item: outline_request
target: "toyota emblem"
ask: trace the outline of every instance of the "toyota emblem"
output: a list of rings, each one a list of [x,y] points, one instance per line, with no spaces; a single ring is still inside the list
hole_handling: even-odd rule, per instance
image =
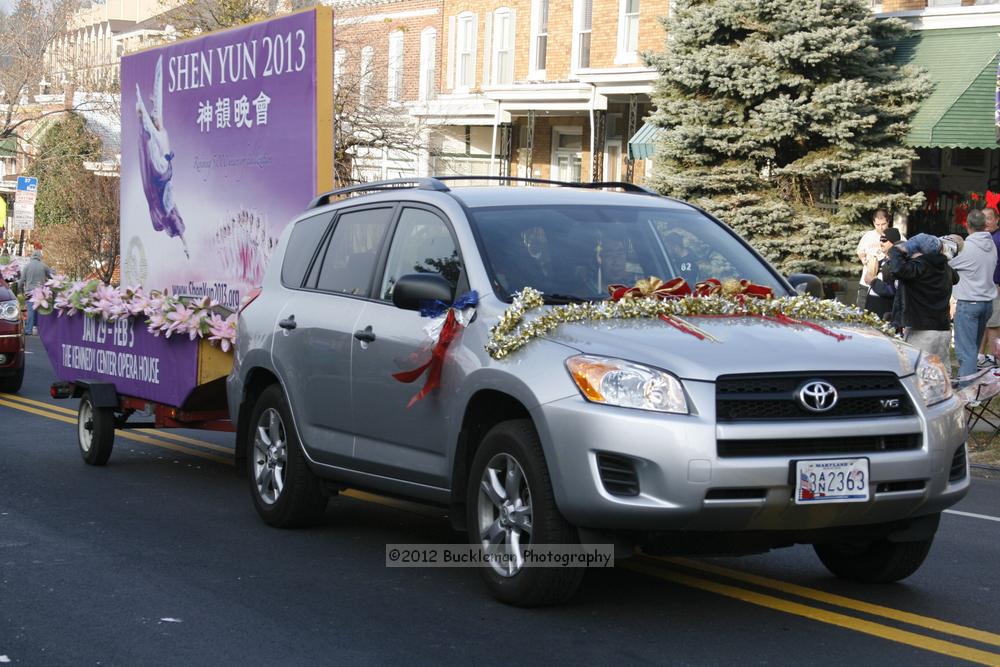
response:
[[[825,381],[819,380],[812,380],[803,384],[799,389],[797,393],[797,398],[800,405],[808,411],[817,413],[829,411],[836,405],[838,398],[837,390],[833,385]]]

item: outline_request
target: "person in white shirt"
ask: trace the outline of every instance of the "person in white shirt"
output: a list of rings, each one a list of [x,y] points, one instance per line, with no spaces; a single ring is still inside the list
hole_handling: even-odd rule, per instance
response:
[[[870,289],[869,283],[865,279],[866,268],[869,264],[869,257],[874,256],[878,261],[885,258],[881,248],[880,240],[883,236],[885,231],[891,226],[891,219],[886,209],[877,209],[874,213],[872,219],[873,228],[864,233],[858,244],[856,252],[861,263],[862,269],[856,303],[857,307],[863,309],[865,305]],[[905,241],[905,237],[900,238]]]

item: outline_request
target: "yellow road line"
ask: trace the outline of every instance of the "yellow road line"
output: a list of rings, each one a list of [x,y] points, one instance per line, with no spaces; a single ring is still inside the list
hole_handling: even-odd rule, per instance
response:
[[[14,394],[10,394],[0,393],[0,399],[8,400],[46,408],[53,411],[66,414],[77,415],[77,410],[51,404],[46,402],[30,399]]]
[[[710,592],[759,606],[783,612],[903,644],[984,665],[1000,666],[1000,654],[973,648],[850,616],[813,607],[772,596],[672,571],[659,569],[641,561],[630,560],[620,564],[623,568],[693,588]]]
[[[233,460],[217,456],[171,443],[158,440],[148,436],[121,430],[115,430],[115,436],[142,443],[156,446],[202,458],[218,463],[229,465],[234,465]],[[49,418],[76,426],[77,422],[76,418],[53,413],[48,411],[0,399],[0,405]]]
[[[343,491],[340,495],[349,497],[360,500],[365,502],[369,502],[431,518],[444,518],[444,510],[435,511],[433,507],[420,505],[420,504],[352,489]]]
[[[646,557],[721,576],[762,587],[776,590],[800,597],[886,618],[935,631],[991,645],[1000,646],[1000,634],[981,630],[850,598],[835,594],[716,565],[683,558],[659,558],[648,556]]]
[[[190,444],[217,451],[224,453],[233,454],[235,448],[222,446],[202,440],[193,438],[170,432],[165,429],[160,429],[155,433],[160,437],[178,442]],[[26,398],[17,395],[0,393],[0,399],[3,399],[40,407],[59,413],[73,415],[77,415],[77,410],[57,406],[44,402]]]

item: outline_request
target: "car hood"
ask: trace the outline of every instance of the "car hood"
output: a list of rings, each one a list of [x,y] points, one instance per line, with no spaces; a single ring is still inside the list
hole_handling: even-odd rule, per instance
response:
[[[684,320],[712,337],[702,340],[658,320],[622,320],[606,322],[564,324],[545,337],[585,353],[624,359],[649,365],[669,371],[685,379],[714,381],[719,375],[749,373],[807,371],[888,371],[903,376],[913,373],[920,351],[898,339],[887,336],[869,327],[822,323],[829,331],[849,336],[842,340],[802,325],[784,325],[752,318],[721,319],[689,317]]]

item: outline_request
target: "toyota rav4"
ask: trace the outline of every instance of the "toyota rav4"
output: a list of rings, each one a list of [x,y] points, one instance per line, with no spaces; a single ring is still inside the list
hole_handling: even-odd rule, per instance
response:
[[[473,545],[500,546],[515,557],[508,563],[482,566],[485,583],[499,600],[524,605],[566,601],[580,584],[582,569],[528,567],[520,557],[531,544],[615,544],[619,555],[635,548],[659,554],[748,554],[799,543],[812,544],[820,560],[837,577],[887,583],[911,575],[927,557],[943,509],[961,499],[969,485],[962,411],[942,362],[862,322],[857,311],[821,300],[808,301],[798,317],[700,311],[690,305],[683,316],[605,317],[611,285],[627,290],[654,275],[662,287],[733,284],[758,288],[728,302],[797,296],[816,287],[811,276],[784,278],[730,228],[694,206],[631,186],[607,187],[450,187],[440,178],[358,186],[319,197],[283,234],[258,295],[241,312],[228,400],[254,504],[265,521],[274,526],[302,525],[320,518],[330,496],[349,487],[441,504]],[[459,302],[446,337],[425,307]],[[430,374],[410,384],[399,379],[429,359]],[[644,292],[634,306],[659,314],[657,302]]]

